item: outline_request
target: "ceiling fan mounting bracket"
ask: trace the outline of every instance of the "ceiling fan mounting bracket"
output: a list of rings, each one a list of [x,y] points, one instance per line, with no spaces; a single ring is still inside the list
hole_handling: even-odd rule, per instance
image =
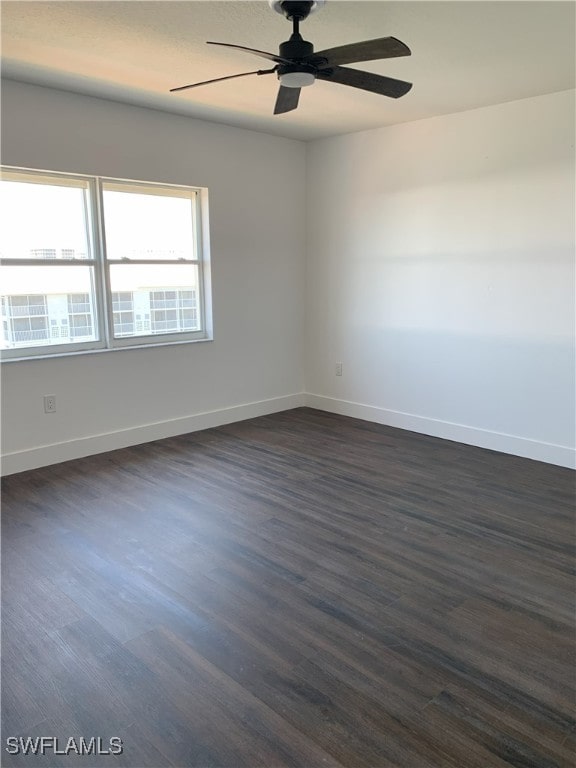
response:
[[[309,14],[319,9],[325,4],[326,0],[268,0],[270,7],[277,12],[283,15],[289,20],[294,21],[294,20],[301,21],[307,18]]]

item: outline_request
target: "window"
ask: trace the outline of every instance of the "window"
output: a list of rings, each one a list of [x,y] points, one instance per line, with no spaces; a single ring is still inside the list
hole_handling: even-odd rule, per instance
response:
[[[95,314],[92,304],[90,294],[86,293],[80,294],[67,294],[68,316],[70,335],[71,338],[77,341],[82,339],[89,340],[93,340],[93,324],[92,320]]]
[[[114,292],[112,296],[114,333],[116,337],[130,336],[134,336],[134,324],[133,295],[131,292]]]
[[[151,324],[152,333],[161,333],[167,330],[194,330],[197,326],[196,301],[196,292],[192,290],[185,291],[181,290],[151,292],[150,296]]]
[[[47,302],[45,295],[22,295],[18,296],[2,296],[2,314],[4,335],[12,340],[14,344],[27,345],[49,343]]]
[[[202,223],[205,216],[205,196],[200,189],[15,169],[3,169],[0,185],[0,204],[4,213],[0,249],[2,260],[2,317],[0,345],[4,357],[21,357],[207,339],[209,325],[205,305],[207,291],[205,270],[206,250]]]
[[[32,258],[49,259],[56,259],[57,255],[56,253],[56,249],[51,249],[43,248],[41,249],[35,248],[30,250],[30,254]]]

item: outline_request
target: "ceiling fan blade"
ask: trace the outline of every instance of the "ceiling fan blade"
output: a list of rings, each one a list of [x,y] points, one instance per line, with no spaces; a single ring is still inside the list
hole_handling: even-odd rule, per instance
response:
[[[338,66],[326,71],[321,70],[317,71],[315,75],[317,79],[338,83],[372,92],[394,98],[398,98],[406,94],[412,87],[412,83],[396,79],[383,76],[373,73]]]
[[[301,89],[297,88],[286,87],[281,85],[279,89],[274,110],[274,114],[279,114],[291,111],[297,108]]]
[[[242,46],[224,43],[214,42],[207,41],[207,44],[221,46],[235,49],[250,53],[278,63],[291,64],[290,60],[270,53]]]
[[[326,59],[328,63],[320,66],[339,65],[364,61],[384,59],[411,55],[410,49],[401,41],[393,37],[385,37],[346,45],[316,52],[307,59],[313,60],[317,58]]]
[[[259,70],[227,76],[208,80],[170,89],[170,92],[175,92],[221,81],[242,77],[249,75],[261,75],[275,72],[276,67],[268,70]]]

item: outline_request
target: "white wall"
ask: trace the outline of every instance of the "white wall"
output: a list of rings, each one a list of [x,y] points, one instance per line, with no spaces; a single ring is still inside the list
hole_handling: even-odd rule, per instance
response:
[[[2,163],[9,165],[202,186],[209,188],[214,326],[214,341],[151,349],[118,351],[47,360],[3,363],[3,471],[9,472],[194,429],[300,404],[303,387],[303,307],[305,146],[300,142],[30,85],[6,82],[2,91]],[[58,413],[45,415],[42,400],[44,394],[56,394]],[[196,415],[217,411],[206,417]]]
[[[574,465],[574,92],[563,92],[453,115],[313,142],[307,156],[309,223],[307,293],[307,389],[313,406],[564,465]],[[343,362],[343,378],[335,377],[335,361]]]
[[[569,466],[574,464],[574,93],[559,93],[455,115],[304,144],[295,141],[8,81],[3,88],[3,164],[204,186],[209,187],[215,342],[3,364],[3,469],[6,473],[303,404]],[[43,414],[43,394],[57,395],[58,413]],[[344,362],[343,377],[333,375],[336,361]],[[306,346],[303,317],[306,285]],[[308,243],[304,241],[307,199]]]

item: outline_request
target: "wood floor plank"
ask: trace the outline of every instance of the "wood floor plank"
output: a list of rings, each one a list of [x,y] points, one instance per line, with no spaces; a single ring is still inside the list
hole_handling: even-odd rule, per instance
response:
[[[522,753],[526,763],[532,759],[536,764],[545,764],[548,759],[551,764],[568,765],[574,757],[574,751],[565,745],[565,740],[558,737],[558,733],[552,729],[548,732],[543,728],[541,721],[535,729],[531,714],[509,704],[507,705],[497,698],[487,693],[468,689],[463,686],[451,686],[432,702],[440,709],[453,710],[456,717],[460,717],[462,708],[467,710],[463,716],[476,728],[484,730],[487,735],[494,738],[498,741],[505,742],[510,739],[509,747],[514,747],[517,753],[516,761],[522,763]]]
[[[312,760],[317,765],[339,766],[336,760],[297,730],[245,687],[237,682],[234,676],[223,671],[220,665],[213,664],[190,644],[171,632],[160,628],[130,642],[127,647],[137,656],[155,670],[165,696],[175,702],[186,714],[188,721],[194,720],[202,739],[209,741],[213,751],[218,754],[221,765],[271,766],[308,766]],[[243,655],[236,646],[227,660],[240,672],[244,672],[243,664],[249,665],[259,654]],[[209,637],[218,648],[224,647],[214,634]],[[266,667],[266,659],[260,658],[259,671]],[[270,672],[278,668],[273,662],[267,666]],[[219,659],[218,652],[212,658]],[[289,667],[284,667],[285,675]]]

